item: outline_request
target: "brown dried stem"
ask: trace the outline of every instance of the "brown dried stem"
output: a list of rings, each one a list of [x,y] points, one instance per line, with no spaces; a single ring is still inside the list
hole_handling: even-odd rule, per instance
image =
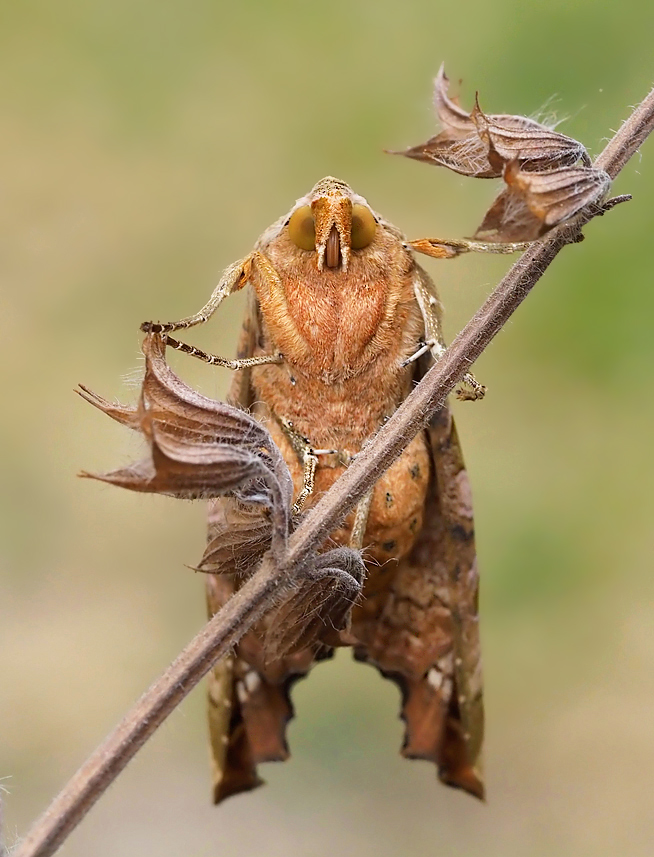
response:
[[[218,659],[275,603],[276,594],[308,551],[315,550],[427,422],[430,417],[532,289],[559,251],[567,244],[579,240],[581,227],[604,210],[596,207],[555,228],[524,253],[439,360],[370,444],[308,515],[291,538],[284,568],[278,567],[267,555],[258,571],[209,622],[143,696],[98,749],[85,762],[15,850],[12,857],[46,857],[53,854],[138,750]],[[618,130],[593,165],[615,177],[654,128],[654,89]]]

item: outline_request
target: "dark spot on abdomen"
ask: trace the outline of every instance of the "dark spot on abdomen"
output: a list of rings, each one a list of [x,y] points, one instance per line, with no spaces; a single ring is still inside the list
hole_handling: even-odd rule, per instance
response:
[[[410,468],[410,474],[412,479],[417,480],[421,474],[421,470],[420,465],[417,463]]]
[[[390,552],[394,550],[396,546],[396,541],[394,540],[385,541],[382,545],[383,550],[387,552]]]

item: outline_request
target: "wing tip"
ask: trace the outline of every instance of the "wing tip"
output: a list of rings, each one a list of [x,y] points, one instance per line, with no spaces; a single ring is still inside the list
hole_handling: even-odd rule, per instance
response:
[[[251,791],[265,784],[265,781],[257,775],[256,771],[248,771],[242,772],[231,770],[231,776],[223,777],[214,781],[212,792],[213,805],[219,804],[228,798],[246,792]]]

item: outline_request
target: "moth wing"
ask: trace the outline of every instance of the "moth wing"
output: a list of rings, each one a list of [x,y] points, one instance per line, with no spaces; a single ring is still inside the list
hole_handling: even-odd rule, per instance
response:
[[[230,795],[253,789],[262,784],[262,780],[258,777],[245,731],[236,690],[235,668],[237,656],[232,652],[223,657],[213,666],[208,675],[208,709],[213,795],[214,803],[219,802]],[[209,616],[213,616],[233,593],[233,583],[227,577],[210,575],[207,578],[207,600]]]
[[[407,728],[402,753],[407,757],[434,761],[442,781],[481,798],[485,795],[479,760],[483,733],[483,712],[478,621],[478,581],[470,490],[456,430],[447,403],[435,414],[427,430],[432,466],[423,526],[409,555],[382,571],[378,585],[366,593],[366,601],[353,612],[352,633],[355,639],[355,658],[369,662],[398,684],[403,697],[402,716]],[[376,571],[371,568],[371,584]]]
[[[252,285],[247,285],[247,308],[241,329],[237,346],[237,360],[253,357],[259,335],[259,310],[257,300]],[[228,402],[248,410],[253,402],[253,397],[251,381],[251,369],[247,368],[234,372],[227,397]]]
[[[425,562],[432,562],[436,552],[442,557],[446,579],[447,600],[451,621],[453,663],[451,669],[452,685],[444,734],[440,751],[441,758],[439,774],[443,781],[462,788],[481,798],[484,794],[481,760],[484,724],[483,694],[478,604],[479,578],[474,537],[474,526],[471,491],[455,424],[447,404],[435,414],[428,429],[434,471],[437,506],[441,519],[440,523],[427,519],[418,550]]]
[[[208,675],[208,713],[213,791],[213,799],[216,804],[230,795],[255,788],[263,783],[257,774],[245,733],[236,688],[236,654],[232,652],[215,663]],[[230,570],[228,562],[223,574],[208,574],[206,580],[207,607],[209,618],[216,614],[234,592],[236,587],[235,568]],[[237,349],[237,358],[251,357],[254,352],[258,330],[256,304],[252,289],[248,288],[248,307],[240,334]],[[247,409],[251,403],[250,370],[246,369],[234,373],[228,394],[229,402]],[[208,543],[213,539],[212,525],[216,520],[223,521],[229,517],[230,507],[236,506],[233,498],[220,498],[210,503]]]

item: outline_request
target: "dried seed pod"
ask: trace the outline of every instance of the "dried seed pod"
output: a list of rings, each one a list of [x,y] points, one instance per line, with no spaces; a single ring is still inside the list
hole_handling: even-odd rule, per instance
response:
[[[484,114],[476,97],[473,111],[469,114],[448,96],[449,82],[442,65],[435,81],[434,102],[438,118],[443,130],[425,143],[397,153],[414,159],[448,168],[463,175],[479,178],[500,178],[507,162],[516,160],[526,169],[547,169],[574,164],[581,159],[589,163],[585,147],[577,141],[527,117],[508,114]]]
[[[270,548],[271,530],[270,518],[263,514],[258,506],[240,502],[234,498],[231,502],[224,501],[213,505],[209,522],[209,540],[197,570],[208,573],[243,576],[251,574],[263,555]]]
[[[425,143],[397,154],[448,168],[462,175],[479,178],[504,178],[507,186],[494,201],[474,237],[487,242],[508,243],[533,241],[554,226],[573,216],[584,207],[601,199],[607,192],[611,180],[606,173],[593,169],[587,151],[581,143],[530,118],[508,114],[484,114],[476,96],[473,111],[468,113],[448,95],[449,82],[442,65],[435,81],[434,104],[443,131]],[[426,238],[411,243],[418,250],[433,256],[451,256],[447,249],[433,248],[439,243]]]
[[[489,146],[489,162],[500,168],[499,176],[504,165],[510,162],[517,162],[525,170],[543,171],[576,164],[580,159],[589,164],[589,159],[584,146],[575,140],[526,117],[506,114],[498,115],[487,115],[483,113],[476,98],[471,116],[481,140]]]
[[[492,204],[475,234],[475,238],[483,241],[510,242],[535,240],[552,227],[572,217],[587,206],[601,201],[608,191],[611,182],[607,173],[586,166],[562,167],[545,172],[520,169],[516,161],[506,167],[504,175],[507,186]]]

